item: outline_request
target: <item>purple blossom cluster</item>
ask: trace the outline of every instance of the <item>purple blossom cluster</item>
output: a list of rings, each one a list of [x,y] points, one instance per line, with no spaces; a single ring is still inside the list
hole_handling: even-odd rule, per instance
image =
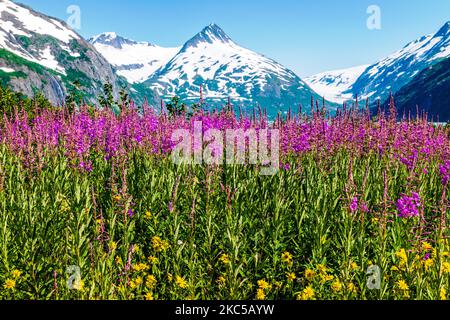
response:
[[[450,179],[450,161],[446,161],[443,165],[440,166],[440,174],[442,178],[442,184],[446,186],[448,183]]]
[[[373,153],[380,155],[387,154],[409,170],[414,170],[419,164],[424,173],[426,164],[435,159],[444,164],[441,168],[442,181],[445,185],[449,181],[450,163],[450,141],[446,129],[430,124],[424,119],[420,119],[398,123],[380,115],[376,121],[371,120],[365,113],[352,110],[341,110],[336,117],[331,118],[318,114],[307,117],[302,115],[290,116],[286,119],[278,118],[274,121],[270,121],[263,112],[237,116],[230,112],[201,112],[190,118],[183,116],[169,117],[166,113],[157,112],[147,107],[142,110],[126,109],[119,117],[109,110],[97,110],[93,112],[85,108],[71,114],[64,110],[42,110],[31,120],[25,112],[19,112],[11,117],[4,116],[0,124],[0,142],[24,159],[26,166],[44,166],[44,155],[62,151],[75,167],[88,171],[93,170],[91,154],[100,154],[108,161],[114,158],[126,158],[130,151],[140,150],[152,155],[169,155],[176,143],[171,139],[174,130],[187,129],[194,131],[194,122],[202,121],[202,130],[214,129],[225,130],[230,129],[257,130],[270,128],[279,129],[281,157],[294,156],[298,158],[303,154],[314,152],[326,157],[332,157],[338,150],[346,149],[356,156]],[[281,163],[290,163],[290,167],[296,164],[286,159],[282,159]]]
[[[359,200],[357,196],[353,197],[351,202],[350,205],[350,211],[353,213],[357,213],[355,212],[359,211],[363,213],[368,213],[369,211],[367,204],[363,201]]]
[[[398,216],[402,218],[409,218],[419,216],[419,209],[421,205],[421,199],[418,193],[414,192],[413,191],[411,196],[403,195],[401,197],[397,202],[397,204]]]

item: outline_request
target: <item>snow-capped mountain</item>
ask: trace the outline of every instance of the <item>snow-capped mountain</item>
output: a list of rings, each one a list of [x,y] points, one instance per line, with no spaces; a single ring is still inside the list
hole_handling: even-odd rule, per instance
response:
[[[358,94],[364,97],[370,97],[373,99],[380,99],[384,100],[391,92],[394,93],[411,81],[416,75],[426,68],[433,65],[450,56],[450,22],[447,22],[436,34],[432,35],[424,36],[408,44],[402,49],[367,68],[354,84],[350,91],[354,94]]]
[[[315,91],[324,96],[331,101],[339,103],[353,99],[357,95],[363,99],[370,98],[373,100],[381,99],[383,101],[388,97],[391,92],[395,93],[411,81],[417,75],[423,70],[439,62],[445,58],[450,57],[450,22],[447,22],[436,34],[432,35],[424,36],[408,44],[402,49],[394,53],[372,65],[365,65],[348,69],[320,73],[304,79]]]
[[[353,94],[349,90],[361,75],[370,65],[364,65],[346,69],[324,72],[305,78],[304,81],[313,89],[321,95],[333,102],[340,103],[354,99]]]
[[[139,83],[146,80],[158,69],[166,64],[182,47],[170,48],[166,48],[154,45],[147,42],[138,42],[124,38],[113,32],[107,32],[91,38],[88,40],[116,69],[118,74],[126,78],[131,83]]]
[[[273,60],[238,45],[217,25],[211,24],[183,45],[181,50],[163,67],[157,70],[144,84],[149,86],[161,96],[167,98],[176,95],[186,100],[199,98],[200,87],[202,86],[205,100],[211,104],[215,102],[223,103],[229,97],[234,101],[244,102],[246,106],[257,102],[264,107],[271,108],[272,113],[279,111],[285,111],[289,107],[294,107],[301,103],[309,105],[312,96],[321,99],[312,89],[293,72]]]
[[[67,91],[75,81],[79,83],[87,98],[92,98],[102,90],[102,84],[108,81],[112,83],[117,91],[119,85],[126,84],[125,79],[120,80],[116,75],[112,67],[102,55],[64,22],[37,12],[28,7],[20,5],[8,0],[0,0],[0,66],[2,71],[0,75],[2,83],[6,84],[16,91],[20,91],[29,96],[33,96],[37,90],[42,91],[53,103],[58,104],[64,101]]]

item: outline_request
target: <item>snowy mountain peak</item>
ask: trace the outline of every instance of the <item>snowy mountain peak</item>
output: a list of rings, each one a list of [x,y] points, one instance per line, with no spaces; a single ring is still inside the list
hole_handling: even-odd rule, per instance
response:
[[[443,36],[446,37],[450,37],[450,21],[447,21],[436,34],[435,37],[439,37]]]
[[[131,83],[138,83],[146,80],[159,68],[166,64],[180,49],[180,47],[169,48],[165,48],[154,45],[147,42],[139,42],[122,37],[114,32],[105,32],[88,40],[116,69],[118,74],[126,78]]]
[[[198,101],[201,89],[205,100],[209,106],[219,106],[230,97],[233,104],[242,104],[246,106],[259,104],[269,109],[270,116],[275,117],[278,111],[286,111],[294,105],[311,103],[311,96],[321,99],[312,89],[293,72],[275,61],[255,52],[240,46],[231,40],[219,26],[213,24],[208,26],[186,43],[183,47],[165,66],[158,70],[144,83],[156,92],[159,96],[167,99],[176,96],[188,101]]]
[[[191,39],[185,44],[184,48],[193,47],[197,47],[201,43],[207,43],[212,44],[216,42],[225,43],[232,43],[231,39],[218,25],[213,23],[206,27],[200,32]]]
[[[106,32],[99,35],[93,37],[88,40],[90,42],[95,45],[95,44],[99,44],[108,45],[113,47],[117,49],[122,49],[124,45],[133,45],[138,43],[118,35],[114,32]]]

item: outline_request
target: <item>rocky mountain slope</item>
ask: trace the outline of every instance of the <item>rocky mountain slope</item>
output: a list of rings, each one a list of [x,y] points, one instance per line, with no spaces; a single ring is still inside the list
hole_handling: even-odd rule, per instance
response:
[[[429,67],[421,72],[409,83],[400,90],[395,96],[395,102],[399,115],[416,115],[416,110],[427,112],[430,120],[442,122],[446,122],[450,121],[450,57],[439,63]]]
[[[20,5],[8,0],[0,0],[0,79],[2,83],[29,96],[33,96],[36,92],[40,91],[55,104],[62,104],[68,92],[76,84],[84,94],[86,98],[94,102],[96,96],[102,91],[103,83],[110,82],[117,94],[120,87],[130,87],[124,78],[118,77],[110,63],[90,44],[74,31],[63,21],[39,13],[26,6]]]

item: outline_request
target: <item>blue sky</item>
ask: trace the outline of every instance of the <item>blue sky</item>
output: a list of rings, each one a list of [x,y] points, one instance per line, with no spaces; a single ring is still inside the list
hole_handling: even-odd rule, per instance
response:
[[[77,32],[86,37],[107,31],[112,31],[134,40],[147,41],[163,46],[180,46],[211,22],[217,23],[236,43],[272,58],[295,71],[299,76],[307,76],[318,72],[372,63],[401,48],[407,43],[423,35],[436,32],[445,22],[450,20],[450,0],[255,0],[94,0],[17,0],[43,13],[66,20],[69,16],[66,11],[69,5],[78,5],[81,10],[81,29]],[[381,30],[369,30],[365,24],[369,16],[366,11],[370,5],[377,5],[381,10]]]

